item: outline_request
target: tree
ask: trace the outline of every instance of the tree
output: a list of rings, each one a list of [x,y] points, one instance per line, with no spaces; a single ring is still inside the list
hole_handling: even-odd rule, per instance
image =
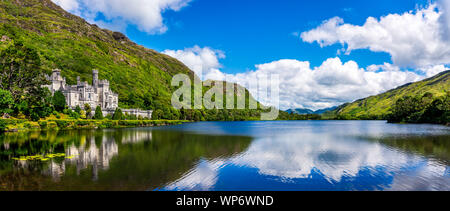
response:
[[[157,110],[153,112],[152,117],[153,120],[158,120],[162,118],[163,116],[163,111],[161,109],[157,109]]]
[[[391,110],[391,112],[388,116],[388,121],[392,123],[404,122],[407,123],[425,123],[448,124],[450,117],[450,94],[448,93],[442,97],[433,99],[433,95],[429,93],[424,94],[426,95],[412,97],[410,96],[404,97],[398,100],[394,105]]]
[[[14,106],[14,101],[12,96],[10,92],[6,90],[0,89],[0,115],[2,115],[6,113],[9,114],[12,112],[13,104]]]
[[[37,93],[33,91],[48,83],[45,77],[45,74],[41,67],[41,60],[36,50],[26,47],[21,42],[17,42],[0,52],[0,88],[9,91],[15,101],[24,100],[22,97],[28,98],[31,97],[40,97],[32,95]]]
[[[54,94],[52,101],[54,107],[56,111],[61,112],[65,109],[67,105],[65,96],[64,95],[61,91],[56,91]]]
[[[115,120],[121,120],[123,118],[123,114],[120,108],[116,108],[116,109],[113,115],[112,119]]]
[[[102,111],[100,106],[97,106],[95,112],[94,119],[100,120],[104,118]]]
[[[84,107],[86,114],[86,118],[90,118],[92,114],[92,110],[90,105],[86,103],[84,106]]]
[[[75,112],[79,114],[80,115],[81,115],[81,111],[82,111],[79,105],[77,105],[75,109]]]

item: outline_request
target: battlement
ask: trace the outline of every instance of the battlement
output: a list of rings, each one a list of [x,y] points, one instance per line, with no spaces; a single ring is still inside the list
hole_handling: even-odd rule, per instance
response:
[[[108,85],[111,83],[107,80],[100,80],[99,83],[99,85]]]

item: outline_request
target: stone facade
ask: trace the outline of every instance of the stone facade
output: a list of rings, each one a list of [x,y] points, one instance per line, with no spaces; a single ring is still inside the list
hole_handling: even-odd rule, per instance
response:
[[[53,94],[57,91],[61,91],[66,98],[67,105],[70,109],[74,109],[78,106],[83,109],[85,104],[89,104],[94,113],[96,107],[100,106],[104,115],[113,114],[118,106],[118,94],[111,91],[109,81],[105,80],[98,80],[98,70],[93,70],[93,84],[91,85],[86,82],[81,82],[79,77],[77,77],[77,85],[67,85],[65,79],[61,75],[61,71],[57,69],[52,71],[52,75],[46,78],[50,81],[50,85],[45,85],[51,92]],[[140,116],[144,118],[152,118],[152,111],[145,111],[137,109],[122,109],[122,112],[132,115]]]

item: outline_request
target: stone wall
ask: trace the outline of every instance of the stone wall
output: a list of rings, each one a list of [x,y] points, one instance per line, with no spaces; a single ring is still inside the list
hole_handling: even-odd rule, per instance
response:
[[[153,111],[152,110],[148,110],[132,109],[122,109],[122,113],[125,115],[126,114],[130,115],[134,115],[137,117],[142,116],[140,117],[151,119]],[[114,114],[115,110],[109,109],[104,109],[106,110],[102,110],[103,115],[106,116],[109,114],[112,115]]]

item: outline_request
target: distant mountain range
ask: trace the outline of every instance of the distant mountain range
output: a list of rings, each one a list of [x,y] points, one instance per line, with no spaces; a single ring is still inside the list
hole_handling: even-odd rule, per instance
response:
[[[309,114],[322,114],[329,111],[335,110],[338,107],[331,107],[329,108],[321,109],[314,111],[310,109],[300,109],[302,108],[294,109],[289,109],[285,111],[289,113],[290,114],[302,114],[300,115]]]
[[[391,107],[396,103],[398,99],[408,96],[420,96],[429,93],[433,94],[433,97],[438,97],[443,96],[450,91],[450,70],[447,70],[427,79],[413,83],[409,83],[375,96],[372,96],[349,103],[343,104],[331,112],[335,115],[343,116],[347,119],[381,119],[390,112]]]

